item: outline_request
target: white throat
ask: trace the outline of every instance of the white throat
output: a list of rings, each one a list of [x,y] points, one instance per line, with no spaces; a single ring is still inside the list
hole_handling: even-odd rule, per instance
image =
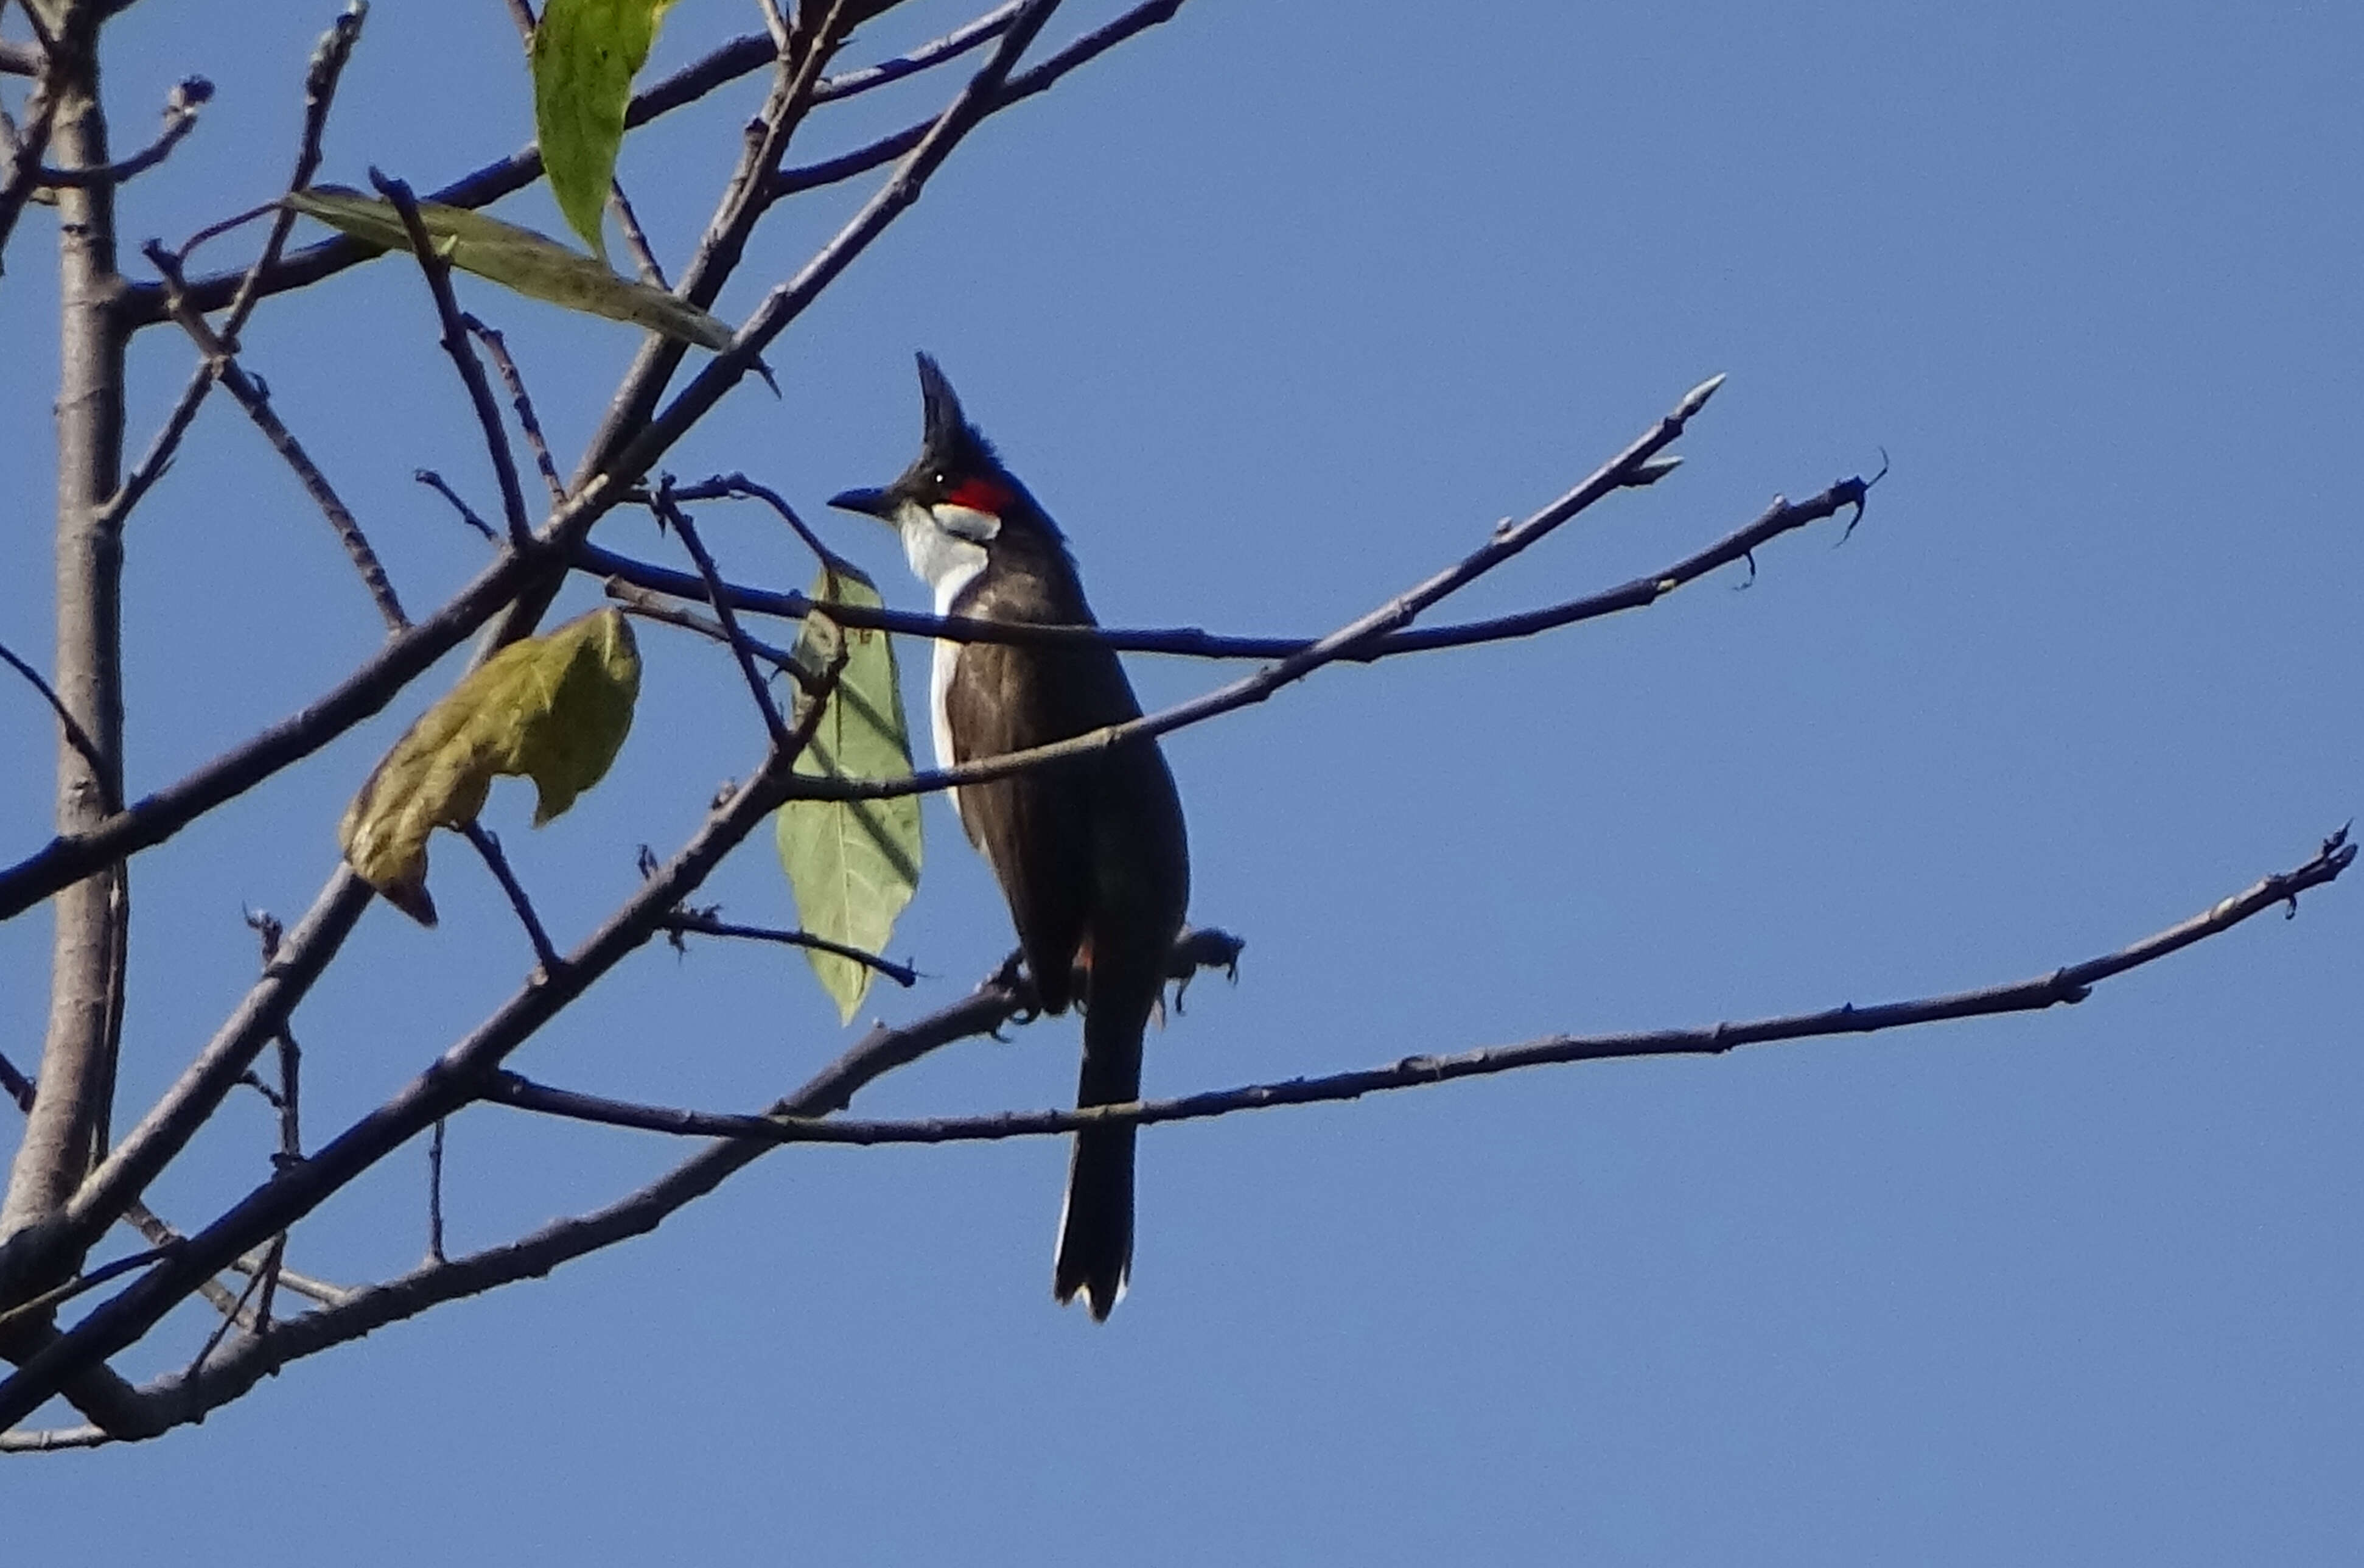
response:
[[[999,518],[966,508],[946,505],[931,509],[906,501],[896,520],[911,571],[931,588],[935,614],[950,615],[958,594],[983,571],[987,562],[985,543],[998,533]],[[947,697],[956,661],[964,644],[938,639],[932,655],[931,689],[931,732],[938,767],[946,769],[955,765],[947,716]],[[961,811],[959,790],[947,791],[957,816]]]

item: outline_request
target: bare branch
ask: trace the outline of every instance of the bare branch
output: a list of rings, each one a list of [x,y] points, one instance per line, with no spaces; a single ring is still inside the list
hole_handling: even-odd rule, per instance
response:
[[[474,1097],[484,1080],[514,1050],[654,933],[659,920],[684,902],[711,871],[784,798],[795,755],[783,747],[720,805],[691,841],[551,973],[522,988],[425,1073],[299,1164],[284,1168],[176,1252],[29,1359],[0,1388],[0,1428],[16,1424],[72,1379],[138,1339],[204,1279],[295,1224],[354,1177]],[[29,1272],[88,1228],[103,1226],[187,1140],[285,1017],[284,1011],[316,976],[370,896],[359,879],[341,871],[284,947],[273,969],[191,1069],[77,1193],[57,1226],[28,1243],[22,1259],[0,1247],[0,1290],[11,1275]],[[295,1335],[301,1320],[269,1337],[274,1345]]]
[[[317,44],[307,72],[305,120],[289,190],[307,185],[320,161],[325,125],[340,77],[360,36],[366,7],[354,0]],[[117,527],[169,466],[190,424],[215,382],[213,364],[202,362],[144,455],[106,505],[108,520]],[[262,276],[276,265],[297,215],[292,210],[279,206],[262,252],[239,281],[217,334],[233,351],[257,301]]]
[[[994,39],[1006,30],[1021,8],[1022,0],[1009,1],[943,36],[898,57],[825,79],[818,86],[813,96],[817,105],[851,97],[896,82],[961,55]]]
[[[1063,76],[1136,34],[1168,20],[1178,12],[1183,0],[1150,0],[1077,39],[1040,64],[1009,80],[987,112],[1008,106],[1047,90]],[[910,152],[927,134],[932,122],[923,121],[854,151],[815,163],[780,172],[771,193],[775,199],[853,178]]]
[[[60,834],[74,834],[120,812],[123,799],[122,541],[101,510],[119,481],[124,423],[127,330],[114,306],[119,294],[114,188],[102,184],[59,190],[60,375],[56,398],[55,624],[50,683],[84,738],[57,746],[53,818]],[[128,949],[130,893],[128,868],[101,864],[100,874],[57,899],[39,1095],[30,1109],[0,1209],[0,1248],[49,1234],[61,1206],[109,1141]],[[99,15],[79,6],[58,9],[40,91],[54,105],[48,134],[62,165],[74,171],[105,167],[111,160],[95,47]],[[0,1300],[13,1302],[77,1273],[92,1236],[80,1247],[46,1246],[39,1271],[12,1280]],[[88,1415],[124,1391],[112,1373],[94,1365],[76,1401]],[[5,1351],[17,1355],[50,1330],[39,1324],[10,1331]]]
[[[717,615],[775,747],[786,744],[789,730],[768,685],[755,666],[755,658],[733,611],[721,602],[720,578],[713,558],[699,537],[690,518],[673,499],[669,483],[661,483],[652,501],[658,516],[678,534],[697,566],[701,578],[714,599]]]
[[[428,1235],[426,1260],[430,1266],[446,1262],[442,1193],[448,1118],[439,1118],[433,1123],[429,1151]]]
[[[1654,603],[1668,591],[1750,555],[1775,537],[1864,505],[1869,482],[1858,477],[1842,480],[1800,503],[1778,498],[1752,521],[1684,560],[1608,590],[1537,609],[1477,622],[1395,631],[1342,655],[1342,662],[1368,663],[1394,655],[1516,639]],[[1198,658],[1261,661],[1295,656],[1314,646],[1315,637],[1215,634],[1195,627],[1146,629],[1020,624],[870,607],[831,605],[829,614],[844,624],[948,641],[1042,646],[1083,645]],[[586,543],[577,553],[577,568],[608,577],[610,597],[632,605],[651,603],[642,589],[704,600],[708,591],[697,577]],[[723,589],[736,610],[798,621],[817,608],[808,595],[726,583]],[[690,498],[698,487],[684,486],[676,494]]]
[[[491,870],[526,931],[543,976],[554,976],[562,962],[527,893],[507,860],[496,835],[472,819],[461,830]]]
[[[719,621],[688,610],[655,594],[610,579],[608,593],[631,615],[691,631],[729,647],[732,639]],[[806,686],[815,679],[814,673],[804,669],[790,651],[743,633],[741,640],[749,652]]]
[[[44,68],[36,73],[42,76],[26,110],[5,180],[0,180],[0,257],[5,257],[6,246],[27,201],[39,185],[40,160],[49,144],[58,108],[57,95],[51,91]]]
[[[120,1440],[98,1426],[85,1424],[75,1428],[23,1432],[0,1432],[0,1452],[44,1452],[99,1447]]]
[[[63,169],[41,168],[36,175],[36,184],[48,188],[87,187],[99,185],[119,185],[161,163],[195,126],[201,107],[211,99],[215,90],[208,79],[194,74],[182,80],[170,93],[163,114],[164,127],[156,141],[130,158],[97,168]]]
[[[633,129],[697,101],[723,85],[774,65],[778,54],[772,38],[761,33],[740,36],[634,96],[627,110],[626,126]],[[818,104],[865,91],[957,56],[999,34],[1017,7],[1008,6],[903,58],[817,83],[812,100]],[[481,207],[531,185],[543,172],[539,148],[530,147],[487,164],[430,193],[426,199],[468,208]],[[273,265],[262,277],[262,292],[274,293],[305,286],[374,257],[379,252],[341,235],[307,248]],[[190,282],[191,297],[199,309],[212,310],[229,299],[240,281],[237,274],[216,274]],[[128,292],[127,311],[135,325],[148,325],[167,316],[160,290],[136,285]]]
[[[1572,490],[1522,521],[1499,523],[1485,543],[1415,587],[1294,654],[1209,693],[1150,715],[1041,746],[888,780],[800,776],[791,780],[791,799],[859,800],[933,791],[990,780],[1197,723],[1260,701],[1333,662],[1365,655],[1389,633],[1401,632],[1422,611],[1521,552],[1606,497],[1622,488],[1651,482],[1664,470],[1652,460],[1679,436],[1723,381],[1719,375],[1691,389],[1670,413]],[[1643,603],[1669,591],[1686,579],[1672,576],[1648,583]]]
[[[600,1210],[554,1223],[516,1242],[444,1262],[428,1264],[383,1284],[357,1289],[342,1303],[279,1326],[267,1338],[251,1338],[229,1348],[195,1380],[171,1376],[139,1392],[144,1437],[200,1419],[291,1361],[318,1353],[439,1305],[547,1273],[562,1263],[652,1231],[668,1215],[708,1193],[769,1150],[770,1145],[725,1140],[699,1152],[657,1182]],[[875,1027],[841,1058],[773,1108],[775,1114],[810,1117],[842,1109],[864,1085],[945,1045],[990,1033],[1030,1005],[1029,997],[997,976],[961,1002],[898,1028]],[[0,1428],[24,1417],[9,1414],[9,1399],[35,1369],[30,1367],[0,1388]]]
[[[157,1247],[109,1261],[0,1312],[0,1338],[25,1323],[46,1319],[56,1306],[134,1271],[147,1267],[166,1254],[168,1248]]]
[[[233,1347],[201,1376],[169,1378],[138,1393],[149,1414],[166,1426],[195,1421],[286,1364],[443,1304],[549,1272],[562,1263],[645,1233],[781,1142],[946,1142],[1064,1133],[1095,1122],[1143,1124],[1196,1119],[1266,1106],[1340,1101],[1372,1092],[1558,1062],[1673,1054],[1716,1054],[1744,1044],[1897,1028],[1935,1020],[2034,1010],[2083,1000],[2093,985],[2231,928],[2345,872],[2357,855],[2343,828],[2307,864],[2265,879],[2201,914],[2118,951],[2020,983],[1934,998],[1695,1030],[1606,1036],[1562,1036],[1449,1057],[1414,1058],[1380,1069],[1131,1105],[926,1122],[825,1122],[875,1079],[945,1044],[993,1031],[1026,1008],[1025,995],[998,976],[956,1004],[900,1029],[875,1028],[835,1063],[761,1117],[728,1117],[632,1105],[567,1094],[501,1072],[488,1085],[489,1097],[569,1114],[592,1107],[609,1124],[721,1137],[654,1183],[596,1213],[557,1222],[518,1242],[418,1270]],[[95,1441],[93,1428],[15,1436],[4,1445],[32,1449]],[[1218,968],[1237,945],[1216,945]]]
[[[865,967],[907,989],[918,983],[918,970],[867,951],[799,930],[789,930],[725,922],[708,913],[680,910],[661,919],[658,928],[668,933],[749,940],[789,946],[832,954]]]
[[[671,286],[619,180],[611,179],[608,205],[615,215],[641,281],[660,289],[671,290]]]
[[[48,682],[36,669],[4,644],[0,644],[0,658],[21,675],[48,703],[58,719],[66,742],[77,752],[95,774],[106,766],[97,746]]]
[[[414,469],[413,480],[436,491],[454,509],[461,520],[487,541],[496,544],[500,543],[500,535],[490,524],[481,518],[440,474],[429,468]]]
[[[471,344],[467,320],[460,309],[450,281],[450,265],[425,230],[413,193],[405,182],[386,176],[373,165],[368,174],[374,186],[398,211],[414,256],[426,279],[441,328],[440,343],[455,365],[479,422],[500,489],[510,541],[520,547],[528,542],[531,529],[513,454],[492,391]]]
[[[886,1121],[736,1115],[643,1105],[553,1089],[506,1071],[496,1080],[485,1098],[539,1114],[678,1136],[738,1138],[774,1144],[815,1143],[864,1146],[968,1142],[1068,1134],[1087,1126],[1203,1120],[1243,1111],[1349,1101],[1369,1094],[1556,1064],[1667,1056],[1719,1055],[1743,1046],[1841,1035],[1875,1033],[1959,1018],[2035,1011],[2085,1001],[2095,985],[2226,930],[2338,877],[2357,857],[2344,828],[2304,865],[2267,878],[2203,913],[2114,952],[2017,982],[1914,1000],[1681,1030],[1592,1036],[1562,1036],[1446,1056],[1420,1056],[1376,1068],[1131,1103],[976,1116]]]
[[[632,398],[619,399],[594,448],[598,472],[629,480],[646,473],[722,396],[759,365],[763,351],[903,212],[918,201],[927,181],[974,128],[991,112],[1010,70],[1047,20],[1058,0],[1026,0],[992,54],[878,191],[794,277],[771,291],[729,348],[721,352],[655,417],[641,427],[631,415],[638,405]]]
[[[511,398],[512,406],[554,504],[564,504],[568,494],[556,466],[519,367],[508,353],[503,334],[472,315],[463,316],[465,325],[484,344]]]
[[[830,0],[817,25],[795,28],[779,56],[773,87],[760,114],[749,124],[741,154],[707,227],[683,273],[678,294],[695,307],[711,308],[743,254],[745,246],[770,205],[768,186],[788,143],[811,106],[822,66],[844,37],[844,0]],[[686,344],[662,335],[645,340],[586,450],[582,475],[605,470],[620,447],[641,431],[687,351]],[[616,476],[637,480],[646,468],[635,468]]]
[[[411,624],[379,560],[358,522],[315,463],[273,409],[264,387],[240,365],[224,342],[189,305],[179,288],[178,260],[153,241],[143,251],[166,278],[173,316],[197,345],[216,380],[223,385],[293,472],[330,524],[391,633],[407,631]]]

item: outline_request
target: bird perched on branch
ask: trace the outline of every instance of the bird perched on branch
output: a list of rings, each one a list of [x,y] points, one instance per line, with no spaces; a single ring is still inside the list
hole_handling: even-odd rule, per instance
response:
[[[1188,890],[1188,836],[1176,785],[1154,739],[1143,738],[951,792],[965,834],[989,864],[1008,902],[1022,955],[1044,1012],[1061,1014],[1073,1000],[1085,1013],[1078,1106],[1124,1103],[1139,1098],[1144,1027],[1160,1000],[1171,947],[1184,919]],[[898,529],[912,570],[931,588],[937,614],[1005,622],[1076,626],[1096,625],[1063,533],[970,422],[936,362],[924,353],[917,359],[925,410],[920,456],[888,486],[838,494],[831,504],[884,521]],[[1035,646],[937,640],[931,676],[933,735],[939,764],[947,767],[1071,738],[1139,717],[1142,711],[1115,652],[1097,645]],[[1086,1128],[1076,1136],[1054,1269],[1054,1295],[1063,1305],[1081,1294],[1095,1319],[1105,1319],[1125,1289],[1132,1253],[1135,1127]]]

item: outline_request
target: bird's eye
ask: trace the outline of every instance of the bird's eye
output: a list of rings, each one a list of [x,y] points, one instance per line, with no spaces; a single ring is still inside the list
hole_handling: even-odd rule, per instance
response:
[[[931,482],[934,487],[942,489],[948,489],[950,486],[950,476],[948,471],[939,470],[934,473]]]

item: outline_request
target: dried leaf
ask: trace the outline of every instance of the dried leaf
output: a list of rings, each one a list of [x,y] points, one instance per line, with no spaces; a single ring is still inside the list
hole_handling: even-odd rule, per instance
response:
[[[637,324],[678,340],[717,350],[729,346],[732,334],[729,325],[663,290],[619,275],[599,259],[581,253],[540,232],[474,211],[434,202],[419,202],[419,217],[439,255],[451,264],[526,295],[578,311]],[[343,186],[323,185],[288,194],[283,204],[380,249],[409,251],[408,236],[396,209],[389,203]]]
[[[791,801],[776,815],[776,842],[804,931],[867,952],[880,952],[917,887],[921,858],[920,810],[916,795],[860,801]],[[819,613],[807,616],[796,650],[801,665],[815,671],[830,666],[842,644],[846,656],[838,684],[796,769],[808,776],[887,778],[909,777],[913,769],[891,638],[882,630],[841,627]],[[838,1005],[842,1022],[850,1022],[866,993],[875,971],[838,955],[806,949],[814,972]],[[815,601],[876,607],[883,603],[874,585],[849,566],[826,564],[810,595]]]
[[[378,764],[340,823],[339,840],[351,868],[397,907],[430,927],[437,916],[426,886],[428,836],[436,826],[460,828],[476,819],[496,775],[530,776],[539,788],[535,827],[561,814],[607,771],[630,730],[640,683],[640,664],[631,629],[619,610],[607,607],[498,651],[421,716]]]

